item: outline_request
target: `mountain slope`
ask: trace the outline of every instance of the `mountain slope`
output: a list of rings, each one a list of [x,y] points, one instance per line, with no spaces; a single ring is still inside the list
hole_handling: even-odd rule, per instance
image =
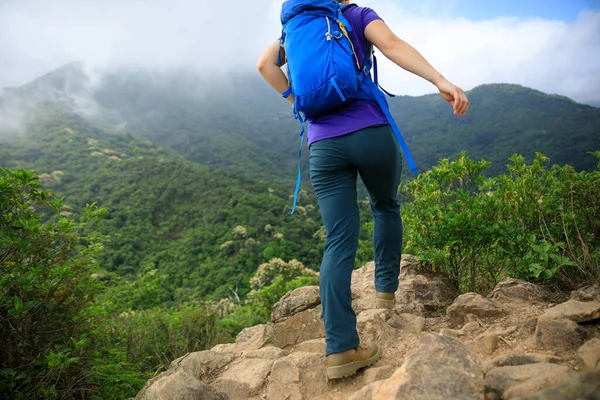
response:
[[[255,74],[243,74],[232,76],[203,76],[191,71],[153,72],[137,70],[121,70],[99,75],[86,74],[80,65],[74,63],[13,91],[26,104],[32,99],[44,98],[47,105],[61,100],[63,105],[98,124],[130,132],[136,137],[175,151],[193,161],[249,178],[282,183],[291,191],[295,180],[296,156],[300,126],[293,118],[289,105]],[[491,173],[503,172],[505,162],[513,153],[520,153],[530,160],[536,152],[543,152],[554,163],[573,165],[577,169],[594,169],[594,161],[585,153],[596,149],[600,140],[600,109],[576,103],[564,97],[550,95],[516,85],[492,84],[477,87],[467,93],[472,103],[467,117],[453,117],[450,106],[437,95],[415,97],[403,96],[390,99],[390,105],[420,170],[426,170],[442,158],[452,157],[465,150],[472,158],[484,158],[492,162]],[[302,166],[307,167],[306,151]],[[305,180],[305,187],[310,188],[309,181]]]
[[[75,213],[87,203],[95,202],[109,210],[109,216],[97,226],[100,233],[112,235],[102,255],[101,265],[106,269],[128,279],[155,269],[168,276],[163,285],[171,297],[154,301],[159,302],[190,298],[199,299],[213,294],[218,298],[225,297],[239,284],[241,294],[248,290],[248,279],[260,264],[274,257],[301,259],[307,267],[317,268],[321,250],[320,238],[314,235],[320,227],[318,212],[312,204],[315,200],[303,194],[301,209],[293,216],[289,215],[291,204],[288,191],[275,186],[235,177],[191,162],[151,144],[140,142],[128,135],[117,134],[95,127],[76,115],[55,113],[37,121],[26,136],[18,140],[4,141],[0,147],[0,167],[34,169],[40,176],[44,186],[53,188],[57,196],[66,196],[65,213]]]
[[[128,122],[128,127],[142,136],[174,150],[195,161],[242,174],[269,179],[279,179],[291,186],[293,181],[299,124],[293,120],[289,106],[258,78],[250,76],[231,77],[226,83],[208,83],[190,74],[150,80],[138,77],[137,86],[131,87],[132,80],[121,75],[105,80],[99,101],[105,108],[117,111],[120,118]],[[544,153],[555,163],[572,165],[578,170],[595,168],[593,162],[585,152],[595,150],[600,142],[600,109],[576,103],[564,97],[549,95],[516,85],[495,84],[480,86],[468,92],[471,103],[469,116],[457,118],[452,115],[450,106],[437,95],[414,97],[403,96],[389,100],[391,108],[420,169],[427,170],[441,158],[452,157],[464,150],[474,158],[485,158],[493,163],[490,173],[503,172],[505,162],[513,153],[520,153],[531,159],[537,151]],[[135,95],[137,103],[115,103],[115,99],[124,99]]]

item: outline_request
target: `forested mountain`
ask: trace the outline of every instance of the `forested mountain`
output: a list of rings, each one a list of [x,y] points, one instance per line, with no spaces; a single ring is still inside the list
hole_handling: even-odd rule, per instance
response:
[[[252,179],[280,182],[290,189],[294,183],[299,124],[293,119],[290,107],[256,74],[204,76],[188,71],[153,73],[140,70],[116,71],[100,75],[86,73],[79,64],[71,64],[12,92],[27,101],[32,98],[65,99],[82,114],[101,125],[108,125],[118,130],[126,129],[136,137],[175,151],[190,160]],[[403,96],[390,99],[390,105],[420,170],[426,170],[443,158],[454,157],[464,150],[474,158],[484,158],[493,163],[488,172],[495,174],[503,172],[508,158],[515,153],[523,154],[528,159],[533,159],[535,152],[541,152],[557,163],[571,165],[580,170],[594,169],[594,163],[584,154],[600,142],[600,109],[579,104],[565,97],[549,95],[517,85],[493,84],[476,87],[468,93],[471,103],[468,117],[459,118],[452,115],[450,106],[437,95],[415,97]]]
[[[37,172],[43,185],[53,189],[56,195],[67,197],[63,213],[67,216],[76,213],[89,202],[108,209],[108,215],[96,228],[111,239],[101,257],[101,265],[121,278],[134,278],[138,275],[155,269],[169,276],[163,284],[167,298],[155,299],[157,304],[174,299],[224,297],[231,293],[229,289],[239,286],[241,296],[247,291],[249,278],[260,264],[275,257],[301,259],[308,266],[317,270],[322,243],[316,234],[320,227],[320,219],[309,195],[302,195],[302,206],[295,215],[290,216],[291,202],[288,191],[280,187],[233,176],[192,162],[148,143],[144,144],[127,134],[118,134],[94,127],[77,115],[53,112],[37,120],[24,138],[3,142],[0,148],[0,166],[11,169],[26,168]]]

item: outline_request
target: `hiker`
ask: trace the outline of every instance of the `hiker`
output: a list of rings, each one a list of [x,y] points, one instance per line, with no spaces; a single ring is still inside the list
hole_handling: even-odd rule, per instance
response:
[[[375,343],[360,343],[356,327],[356,316],[352,308],[351,279],[359,237],[359,212],[357,204],[357,176],[360,176],[369,194],[371,208],[374,216],[375,280],[377,308],[393,308],[399,281],[402,240],[402,225],[397,194],[402,166],[402,157],[399,144],[400,137],[392,128],[387,106],[373,99],[356,97],[348,102],[335,80],[332,84],[343,104],[320,115],[307,118],[307,132],[310,155],[310,178],[317,197],[326,232],[326,241],[320,272],[320,292],[326,336],[326,362],[328,380],[352,375],[359,369],[373,364],[381,357],[381,348]],[[373,9],[349,5],[347,0],[333,5],[338,11],[337,20],[340,30],[332,33],[342,46],[343,20],[348,23],[346,36],[359,63],[370,62],[371,45],[400,67],[429,81],[438,89],[442,97],[451,104],[455,115],[462,116],[467,113],[469,103],[462,89],[452,84],[431,66],[414,48],[397,37]],[[288,79],[281,68],[288,61],[292,64],[292,47],[288,51],[290,60],[286,60],[284,35],[281,40],[271,44],[260,57],[257,67],[266,81],[293,105],[296,117],[302,121],[302,114],[297,106],[295,94],[300,104],[300,97],[293,89],[298,82]],[[334,0],[287,0],[282,8],[282,23],[289,21],[289,14],[312,6],[313,16],[332,6]],[[299,80],[305,68],[309,71],[311,63],[306,63],[292,71],[289,64],[288,77],[294,71],[294,79]],[[330,19],[326,20],[323,31],[330,29]],[[360,74],[360,65],[355,65],[355,74]],[[310,51],[305,42],[303,51]],[[333,40],[331,36],[322,40]]]

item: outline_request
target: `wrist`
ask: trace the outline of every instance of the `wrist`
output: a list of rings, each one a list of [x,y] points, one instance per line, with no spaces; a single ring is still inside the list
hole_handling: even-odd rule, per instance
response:
[[[438,86],[447,79],[441,74],[439,73],[435,74],[430,81],[431,83],[437,87]]]

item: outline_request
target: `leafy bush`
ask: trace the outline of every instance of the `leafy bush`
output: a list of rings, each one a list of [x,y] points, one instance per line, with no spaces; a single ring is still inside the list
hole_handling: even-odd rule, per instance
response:
[[[402,211],[405,224],[406,251],[420,255],[431,268],[447,273],[456,286],[464,291],[485,291],[505,276],[555,283],[571,288],[583,283],[600,279],[599,225],[598,221],[600,206],[600,170],[589,172],[576,172],[569,166],[545,168],[547,159],[539,153],[531,165],[526,164],[522,156],[516,155],[511,158],[507,174],[493,178],[485,177],[484,172],[489,165],[485,160],[474,162],[463,152],[456,161],[441,160],[439,164],[414,180],[403,184],[400,190],[405,200]]]

